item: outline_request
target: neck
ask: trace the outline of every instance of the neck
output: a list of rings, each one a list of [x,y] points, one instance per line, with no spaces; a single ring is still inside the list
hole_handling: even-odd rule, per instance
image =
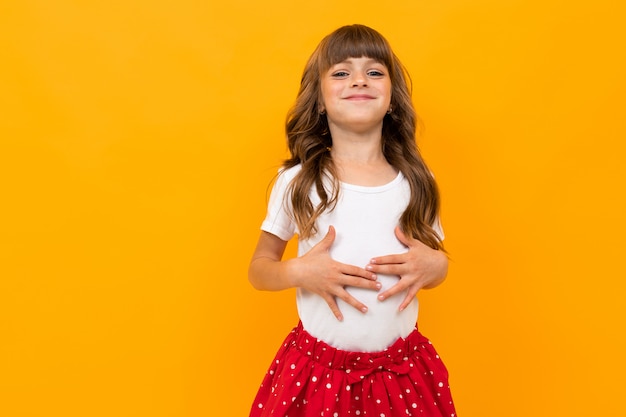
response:
[[[385,159],[382,151],[381,142],[381,132],[377,132],[366,134],[361,134],[341,132],[332,132],[333,143],[331,152],[332,156],[335,161],[346,161],[364,163],[378,162]]]

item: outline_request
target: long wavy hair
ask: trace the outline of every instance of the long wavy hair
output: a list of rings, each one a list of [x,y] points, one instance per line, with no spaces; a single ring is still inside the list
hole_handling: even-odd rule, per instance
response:
[[[337,203],[340,187],[336,169],[329,151],[332,141],[326,117],[319,110],[322,102],[321,89],[321,76],[332,66],[349,58],[367,57],[384,64],[389,71],[392,89],[391,94],[391,113],[386,115],[383,121],[381,146],[384,157],[390,164],[401,172],[410,184],[410,200],[400,219],[400,225],[405,234],[419,240],[434,249],[443,249],[442,243],[432,226],[437,220],[440,203],[439,192],[435,181],[419,152],[416,143],[417,117],[411,101],[410,78],[405,68],[393,52],[387,40],[377,31],[361,24],[340,27],[322,40],[307,62],[301,79],[301,83],[295,104],[287,114],[286,131],[290,157],[283,162],[284,169],[301,164],[301,169],[291,183],[289,193],[293,215],[301,237],[306,238],[317,233],[316,220],[324,211],[333,209]],[[321,201],[316,207],[312,204],[309,194],[314,187]],[[332,185],[328,191],[324,183]]]

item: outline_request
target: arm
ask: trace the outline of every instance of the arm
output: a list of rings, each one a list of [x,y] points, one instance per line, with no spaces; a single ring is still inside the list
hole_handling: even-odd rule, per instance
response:
[[[396,236],[408,249],[406,253],[373,258],[366,267],[367,270],[377,273],[395,275],[400,277],[398,283],[386,291],[380,294],[378,298],[382,301],[402,291],[407,291],[407,295],[399,307],[400,312],[407,306],[420,289],[431,289],[441,284],[446,279],[448,268],[448,257],[444,252],[430,248],[418,240],[407,237],[398,226],[395,230]]]
[[[330,255],[329,250],[335,238],[335,229],[331,226],[326,236],[306,254],[301,257],[286,260],[282,259],[287,242],[268,232],[262,232],[251,260],[248,274],[249,280],[254,287],[260,290],[277,291],[295,287],[301,287],[319,295],[325,300],[339,321],[343,318],[335,298],[339,298],[365,314],[367,308],[364,304],[357,300],[345,290],[345,286],[351,286],[375,290],[379,290],[381,286],[376,280],[376,275],[362,268],[341,263],[333,260]]]

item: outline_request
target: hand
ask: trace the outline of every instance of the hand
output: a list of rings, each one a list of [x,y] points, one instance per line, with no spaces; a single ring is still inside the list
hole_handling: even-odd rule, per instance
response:
[[[383,301],[392,296],[403,291],[407,291],[406,297],[399,307],[399,311],[404,310],[416,295],[421,288],[432,288],[442,283],[447,274],[448,260],[446,254],[441,251],[432,249],[418,240],[406,236],[398,226],[395,231],[396,236],[401,243],[408,247],[408,252],[401,254],[390,255],[373,258],[365,268],[369,271],[381,274],[397,275],[401,278],[395,285],[379,295],[378,300]]]
[[[319,295],[326,301],[333,313],[340,322],[343,318],[335,298],[341,299],[363,313],[367,312],[367,307],[344,289],[348,286],[376,290],[380,290],[381,284],[377,280],[376,274],[359,267],[338,262],[331,258],[329,251],[335,239],[336,233],[334,227],[330,226],[328,232],[324,238],[307,253],[301,257],[290,260],[291,275],[295,286],[301,287]]]

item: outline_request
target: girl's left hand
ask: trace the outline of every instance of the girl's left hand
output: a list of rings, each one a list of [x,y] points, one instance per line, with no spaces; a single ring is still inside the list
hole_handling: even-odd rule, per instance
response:
[[[378,300],[383,301],[400,292],[407,291],[406,297],[399,307],[399,311],[404,310],[416,295],[419,290],[433,288],[442,283],[447,275],[448,265],[448,257],[444,252],[432,249],[418,240],[405,235],[400,228],[396,227],[395,232],[396,236],[401,243],[408,247],[408,252],[401,254],[387,255],[371,259],[366,269],[377,274],[384,274],[400,276],[400,280],[393,286],[379,295]]]

